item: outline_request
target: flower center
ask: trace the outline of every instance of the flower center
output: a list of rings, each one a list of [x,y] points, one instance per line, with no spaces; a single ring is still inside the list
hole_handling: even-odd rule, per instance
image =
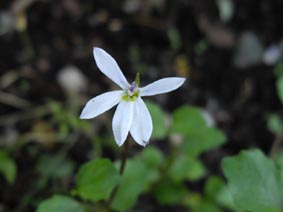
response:
[[[124,95],[122,96],[122,100],[127,101],[135,101],[136,99],[139,95],[139,90],[137,85],[136,82],[133,82],[128,90],[126,90]]]

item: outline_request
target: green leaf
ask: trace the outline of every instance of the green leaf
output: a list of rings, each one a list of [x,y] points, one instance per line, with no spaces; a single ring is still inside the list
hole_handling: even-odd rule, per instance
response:
[[[142,151],[141,156],[142,159],[148,167],[156,169],[154,168],[157,168],[163,162],[164,158],[164,156],[160,150],[154,147],[147,147]]]
[[[279,169],[281,180],[283,183],[283,152],[282,150],[278,152],[279,153],[275,155],[274,161],[277,168]]]
[[[282,185],[280,181],[280,177],[279,173],[274,164],[273,161],[266,157],[261,151],[257,150],[251,150],[247,151],[242,151],[239,155],[232,157],[225,158],[222,162],[222,168],[225,176],[228,180],[228,185],[230,189],[236,206],[240,209],[246,211],[265,212],[269,212],[282,211]]]
[[[188,193],[188,192],[185,187],[182,183],[175,183],[169,180],[164,180],[157,185],[155,189],[155,196],[159,203],[164,205],[165,204],[180,204]]]
[[[182,45],[180,34],[177,28],[173,27],[169,27],[167,32],[168,36],[171,46],[174,50],[179,50]]]
[[[149,182],[157,182],[160,177],[160,173],[159,169],[161,165],[164,160],[164,156],[161,151],[154,147],[146,147],[148,148],[144,148],[141,154],[137,159],[142,161],[146,167],[147,171],[147,178]],[[148,184],[148,188],[146,189],[151,189],[150,184]]]
[[[110,194],[113,189],[119,182],[120,176],[115,166],[107,159],[97,159],[92,161],[88,162],[81,166],[77,176],[76,189],[75,193],[77,194],[82,198],[87,200],[96,201],[106,199]]]
[[[138,159],[128,159],[126,165],[120,184],[112,205],[111,207],[116,210],[119,211],[126,211],[130,208],[134,206],[138,197],[146,188],[150,182],[150,180],[148,170],[144,163]]]
[[[267,123],[269,130],[271,131],[276,135],[280,133],[283,129],[283,125],[282,121],[278,115],[276,114],[273,114],[269,115]]]
[[[168,130],[168,128],[166,125],[166,113],[156,104],[152,102],[148,101],[146,101],[146,104],[151,115],[153,123],[153,130],[151,138],[154,139],[160,139],[164,138],[167,134]]]
[[[189,157],[184,155],[181,155],[177,157],[176,156],[170,168],[169,169],[169,176],[176,182],[180,182],[184,180],[191,180],[191,181],[200,179],[202,177],[205,175],[205,169],[201,162],[198,160],[194,158]]]
[[[47,199],[41,203],[36,211],[37,212],[83,212],[85,211],[82,205],[81,205],[75,200],[69,197],[60,195],[55,195],[48,199]]]
[[[205,194],[208,199],[214,201],[217,196],[221,190],[222,190],[225,185],[225,184],[221,178],[217,176],[212,176],[206,181],[205,188]]]
[[[9,184],[11,184],[15,182],[17,170],[17,166],[13,159],[11,159],[5,151],[1,150],[0,151],[0,171],[4,176],[6,180]]]
[[[283,76],[281,76],[283,75],[279,76],[276,83],[277,91],[278,96],[282,104],[283,104]]]
[[[195,45],[194,50],[197,55],[199,55],[199,56],[204,54],[208,48],[208,44],[206,40],[201,40]]]
[[[283,76],[283,62],[279,62],[275,67],[274,70],[274,74],[275,72],[276,76]]]
[[[183,149],[181,149],[189,155],[195,157],[207,151],[215,148],[221,145],[226,142],[226,136],[219,130],[215,128],[202,127],[191,131],[186,134],[184,143],[182,144]]]
[[[205,188],[205,196],[209,201],[214,202],[220,205],[230,209],[234,211],[236,210],[236,208],[233,201],[230,190],[228,188],[224,182],[220,177],[216,176],[212,176],[206,181]]]
[[[223,211],[214,204],[210,202],[206,201],[201,201],[201,203],[195,207],[193,207],[192,212],[220,212]]]
[[[179,133],[186,134],[196,129],[206,127],[206,122],[203,116],[201,111],[197,108],[188,106],[183,106],[173,112],[173,116],[172,131],[174,133]]]
[[[59,155],[45,155],[41,156],[37,165],[37,169],[39,173],[43,176],[53,178],[53,179],[65,177],[70,176],[74,169],[74,164],[69,160],[65,159],[63,156],[58,154]]]

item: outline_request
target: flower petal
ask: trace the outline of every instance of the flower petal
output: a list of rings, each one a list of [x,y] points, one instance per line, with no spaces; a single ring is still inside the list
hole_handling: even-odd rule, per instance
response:
[[[115,112],[112,123],[112,127],[114,135],[115,140],[118,146],[122,146],[126,139],[129,132],[130,127],[131,127],[133,115],[133,109],[134,103],[131,101],[121,101],[118,106]]]
[[[143,146],[145,146],[148,144],[153,128],[151,116],[144,102],[141,98],[139,98],[135,101],[132,125],[130,129],[130,132],[135,141],[139,144]]]
[[[178,88],[184,83],[185,79],[186,78],[175,77],[172,77],[168,78],[164,78],[156,81],[144,87],[140,88],[140,95],[143,96],[150,96],[158,94],[166,93],[174,90]]]
[[[130,85],[126,79],[120,68],[114,58],[101,48],[94,47],[93,50],[93,54],[97,65],[101,72],[103,73],[109,78],[123,89],[129,88],[131,86]]]
[[[117,104],[118,104],[121,99],[121,95],[125,92],[121,90],[117,90],[119,91],[113,91],[104,93],[89,100],[86,105],[83,109],[80,116],[81,119],[88,119],[93,118],[101,114],[110,109]]]

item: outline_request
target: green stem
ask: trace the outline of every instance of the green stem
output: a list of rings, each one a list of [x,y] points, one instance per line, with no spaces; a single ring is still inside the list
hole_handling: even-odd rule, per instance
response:
[[[126,164],[128,153],[129,139],[129,135],[124,144],[124,148],[122,154],[122,158],[119,171],[120,175],[122,176],[124,172]],[[118,184],[112,191],[109,198],[106,203],[105,207],[107,212],[110,211],[110,207],[117,193],[119,186]]]

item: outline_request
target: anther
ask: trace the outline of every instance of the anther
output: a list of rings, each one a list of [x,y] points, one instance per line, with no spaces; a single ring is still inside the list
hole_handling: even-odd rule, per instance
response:
[[[133,93],[136,87],[136,82],[133,82],[131,85],[130,89],[129,89],[131,93]]]

